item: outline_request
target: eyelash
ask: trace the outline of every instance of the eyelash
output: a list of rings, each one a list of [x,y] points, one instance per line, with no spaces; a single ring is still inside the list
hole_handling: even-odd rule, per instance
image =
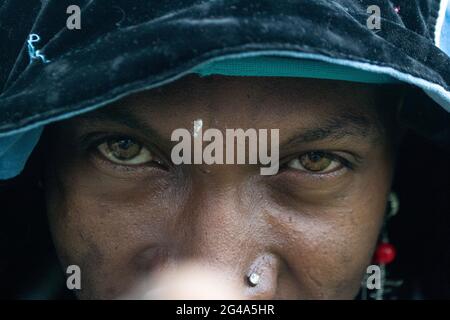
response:
[[[121,134],[111,135],[112,134],[91,133],[82,138],[87,154],[92,155],[96,157],[101,159],[101,161],[107,164],[123,171],[130,171],[147,168],[152,168],[157,167],[163,170],[168,171],[167,162],[164,158],[160,156],[161,152],[157,151],[157,148],[153,146],[149,146],[137,138]],[[131,139],[145,148],[149,149],[150,151],[157,158],[162,160],[160,161],[149,161],[148,163],[137,165],[115,163],[105,157],[98,149],[100,145],[107,142],[113,139]]]
[[[335,153],[322,151],[323,152],[333,160],[335,161],[339,161],[343,166],[349,169],[354,170],[355,166],[352,162],[345,158],[336,154]]]
[[[87,146],[87,152],[101,158],[106,163],[119,169],[128,171],[146,167],[157,167],[166,171],[168,170],[167,161],[162,157],[160,152],[155,151],[156,147],[151,146],[149,147],[145,144],[140,142],[140,140],[134,137],[118,134],[117,135],[94,133],[92,133],[85,136],[82,140]],[[118,139],[120,138],[125,138],[134,140],[145,148],[149,149],[151,153],[155,155],[155,157],[163,160],[159,161],[151,161],[147,163],[135,166],[131,165],[115,163],[106,158],[98,151],[98,147],[102,144],[107,142],[112,139]],[[283,160],[279,162],[284,164],[280,166],[280,172],[287,170],[299,171],[301,170],[290,168],[288,166],[289,162],[295,159],[299,159],[303,156],[313,152],[320,152],[332,161],[337,161],[345,168],[351,170],[355,170],[355,164],[344,157],[333,152],[322,150],[311,150]],[[319,176],[324,176],[341,170],[343,168],[326,173],[316,172],[306,170],[302,171],[307,174]],[[356,162],[359,162],[358,158],[354,155]]]
[[[345,168],[351,170],[355,170],[355,164],[353,163],[349,160],[344,157],[332,152],[323,150],[309,150],[311,151],[304,152],[295,156],[287,158],[282,161],[279,161],[283,163],[284,164],[280,166],[280,171],[283,170],[293,170],[300,171],[298,170],[287,167],[291,160],[298,159],[299,159],[303,156],[313,152],[319,152],[326,156],[328,158],[333,161],[337,161]],[[321,173],[319,172],[315,173],[311,171],[305,171],[309,174],[318,175],[326,175],[340,170],[335,170],[328,173]],[[356,162],[360,161],[355,157]]]

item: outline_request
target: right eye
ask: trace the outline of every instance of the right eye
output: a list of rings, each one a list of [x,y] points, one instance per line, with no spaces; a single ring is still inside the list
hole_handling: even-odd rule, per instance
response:
[[[107,159],[112,162],[123,165],[142,165],[152,161],[154,161],[154,157],[148,149],[138,142],[128,137],[121,137],[119,138],[110,138],[105,141],[97,146],[97,150]]]
[[[313,173],[318,173],[322,174],[331,172],[339,169],[343,167],[342,164],[336,157],[324,152],[318,151],[312,151],[304,154],[292,160],[288,163],[288,167],[294,169],[308,172]]]

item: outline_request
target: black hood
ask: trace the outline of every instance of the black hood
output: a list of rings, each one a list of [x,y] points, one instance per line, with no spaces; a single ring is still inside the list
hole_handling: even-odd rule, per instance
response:
[[[384,73],[423,89],[445,109],[450,109],[450,57],[436,46],[436,28],[441,2],[437,0],[359,0],[219,1],[139,1],[125,0],[103,1],[27,0],[0,2],[0,127],[0,136],[27,130],[45,123],[99,107],[129,93],[163,84],[180,77],[196,66],[216,58],[241,54],[298,56],[354,66],[378,73]],[[66,27],[67,9],[71,4],[81,7],[82,21],[81,30],[71,30]],[[368,8],[376,4],[381,10],[381,30],[369,30],[367,23],[369,17]],[[30,34],[38,35],[40,40],[32,43],[44,59],[31,59],[27,44]]]

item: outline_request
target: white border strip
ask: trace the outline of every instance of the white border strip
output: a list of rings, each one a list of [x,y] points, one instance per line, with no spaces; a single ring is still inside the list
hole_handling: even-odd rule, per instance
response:
[[[441,38],[442,30],[444,23],[447,9],[449,2],[449,0],[441,0],[440,7],[436,24],[435,29],[435,45],[439,48],[441,48]]]

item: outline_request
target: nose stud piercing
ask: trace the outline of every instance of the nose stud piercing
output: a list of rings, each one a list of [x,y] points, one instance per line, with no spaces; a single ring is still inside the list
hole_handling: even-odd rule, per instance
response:
[[[258,285],[258,284],[260,280],[260,275],[256,273],[255,274],[254,272],[249,275],[251,276],[248,276],[248,280],[249,284],[253,287],[257,285]]]

